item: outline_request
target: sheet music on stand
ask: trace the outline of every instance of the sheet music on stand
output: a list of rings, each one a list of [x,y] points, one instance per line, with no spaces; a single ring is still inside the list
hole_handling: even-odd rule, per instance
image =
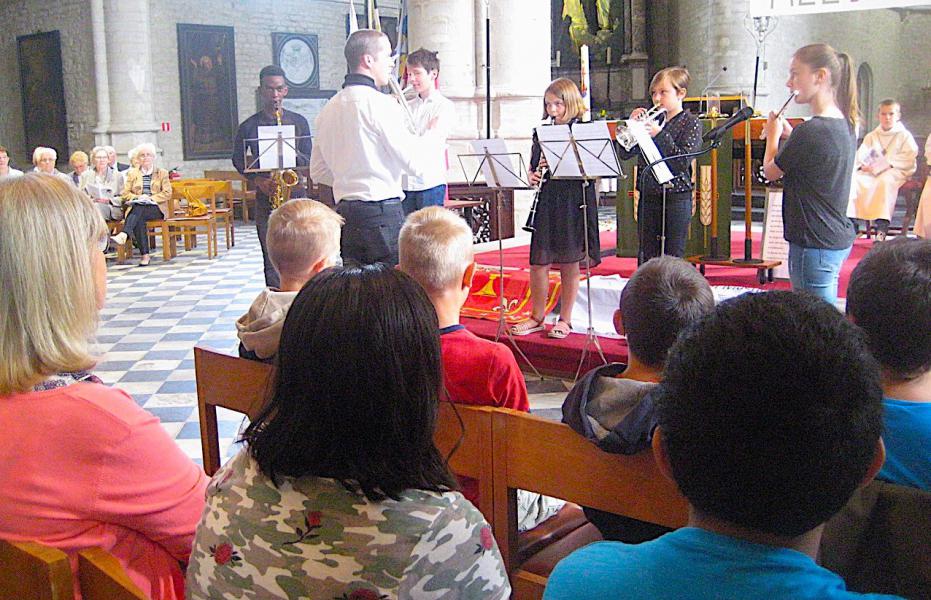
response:
[[[573,179],[585,179],[575,155],[572,132],[568,124],[561,125],[541,125],[535,129],[536,135],[550,172],[550,177]]]
[[[527,181],[523,156],[519,153],[509,152],[504,141],[498,138],[471,140],[469,143],[474,153],[462,154],[457,155],[466,180],[473,186],[476,182],[480,172],[488,187],[512,189],[527,189],[531,187]],[[462,158],[481,159],[471,178]]]
[[[663,157],[653,140],[645,126],[639,126],[632,122],[629,129],[636,141],[645,159],[647,164],[651,164],[662,159]],[[658,183],[663,184],[671,181],[674,177],[665,162],[659,162],[652,167],[653,173]]]
[[[304,165],[309,164],[310,156],[297,149],[298,142],[313,137],[309,135],[297,137],[294,124],[280,125],[257,126],[257,137],[243,139],[243,164],[247,167],[243,170],[250,173],[274,171],[297,168],[299,160],[304,160]],[[250,150],[258,152],[253,157],[249,158]]]
[[[575,141],[582,170],[588,178],[601,177],[625,177],[619,164],[607,121],[600,121],[575,123],[571,128],[572,134]]]

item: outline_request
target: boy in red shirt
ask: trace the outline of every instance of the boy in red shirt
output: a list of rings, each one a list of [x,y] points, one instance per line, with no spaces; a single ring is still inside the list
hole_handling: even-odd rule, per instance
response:
[[[466,222],[456,214],[442,207],[434,206],[421,209],[408,216],[401,230],[399,242],[399,268],[420,283],[430,298],[437,312],[444,372],[444,384],[450,400],[454,403],[489,406],[529,411],[529,404],[525,381],[511,351],[503,344],[479,338],[464,328],[459,322],[460,311],[469,294],[474,270],[472,231]],[[565,502],[521,490],[518,496],[518,526],[521,531],[531,528],[556,513]],[[463,494],[474,503],[478,501],[478,486],[475,480],[460,478]]]

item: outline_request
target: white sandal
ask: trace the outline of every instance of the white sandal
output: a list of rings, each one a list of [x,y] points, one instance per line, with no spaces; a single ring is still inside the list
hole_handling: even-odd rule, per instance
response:
[[[534,317],[530,317],[513,325],[509,328],[510,333],[515,336],[525,336],[545,329],[544,324],[545,318],[539,320]]]

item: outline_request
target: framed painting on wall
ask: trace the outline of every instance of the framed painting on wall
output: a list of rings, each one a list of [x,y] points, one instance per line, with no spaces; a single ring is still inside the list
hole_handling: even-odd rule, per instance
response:
[[[68,133],[62,66],[60,32],[56,30],[17,37],[17,44],[26,148],[30,156],[33,149],[38,146],[55,148],[60,162],[67,162],[69,156]]]
[[[184,24],[178,23],[177,29],[180,81],[183,152],[184,160],[227,158],[231,156],[234,135],[238,126],[234,32],[233,27]]]
[[[285,79],[289,89],[288,98],[309,98],[316,97],[320,86],[318,39],[315,34],[290,33],[273,32],[272,35],[274,64],[282,68],[285,73]]]

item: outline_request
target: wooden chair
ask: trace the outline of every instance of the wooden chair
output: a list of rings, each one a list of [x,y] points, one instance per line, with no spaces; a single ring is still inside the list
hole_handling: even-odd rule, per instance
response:
[[[194,347],[195,370],[204,470],[210,477],[219,469],[221,460],[219,448],[216,408],[221,407],[241,413],[254,420],[267,400],[273,379],[274,367],[264,363],[227,355],[200,347]]]
[[[255,192],[249,189],[249,185],[248,180],[237,171],[233,170],[204,170],[204,178],[219,181],[229,181],[231,185],[232,201],[230,207],[234,209],[236,205],[240,206],[242,218],[244,224],[249,222],[249,205],[255,206]]]
[[[81,595],[83,600],[148,600],[147,596],[132,582],[117,559],[106,551],[100,548],[91,548],[83,550],[78,553],[78,573]]]
[[[74,598],[73,579],[69,560],[66,554],[60,550],[32,542],[15,542],[0,540],[0,598],[8,599],[69,600]]]
[[[171,197],[168,202],[168,212],[170,216],[160,222],[149,222],[150,227],[153,223],[162,224],[162,234],[164,253],[173,257],[176,253],[175,237],[180,236],[184,241],[186,251],[196,246],[196,236],[202,234],[206,235],[207,243],[207,257],[212,259],[218,255],[217,244],[217,220],[208,207],[208,214],[201,216],[192,216],[179,206],[188,186],[173,184]]]
[[[688,505],[673,483],[661,475],[650,451],[630,456],[605,453],[565,425],[517,411],[496,408],[493,419],[494,467],[494,533],[510,576],[515,599],[541,598],[550,571],[558,560],[573,550],[601,538],[592,524],[580,528],[522,563],[518,559],[516,489],[525,489],[564,499],[578,504],[669,527],[680,527],[687,523]]]
[[[189,203],[195,199],[203,201],[207,206],[209,215],[215,218],[218,225],[223,224],[226,236],[225,240],[228,251],[235,244],[233,220],[233,199],[232,182],[200,178],[181,179],[173,183],[173,193],[177,191],[177,199],[184,199]]]

